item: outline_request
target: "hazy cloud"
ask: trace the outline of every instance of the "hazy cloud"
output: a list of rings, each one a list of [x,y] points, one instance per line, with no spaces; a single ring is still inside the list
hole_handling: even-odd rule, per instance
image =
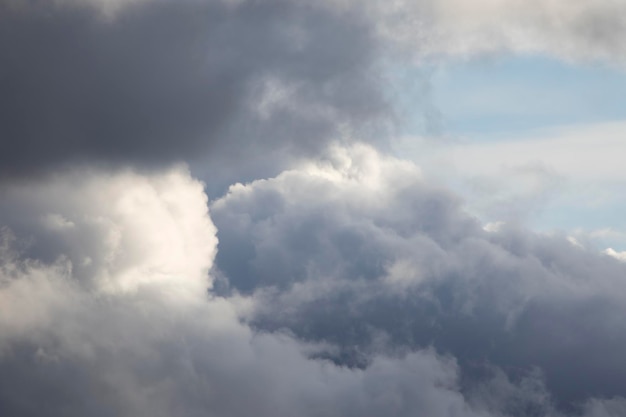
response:
[[[624,66],[626,51],[621,41],[626,31],[625,4],[619,1],[605,0],[590,2],[582,0],[571,1],[561,0],[550,1],[532,0],[483,0],[468,2],[461,0],[431,0],[411,1],[399,0],[390,2],[369,1],[372,14],[378,16],[377,24],[378,32],[386,38],[408,47],[408,51],[414,50],[418,59],[425,56],[446,57],[451,58],[503,52],[545,54],[567,60],[599,60]]]

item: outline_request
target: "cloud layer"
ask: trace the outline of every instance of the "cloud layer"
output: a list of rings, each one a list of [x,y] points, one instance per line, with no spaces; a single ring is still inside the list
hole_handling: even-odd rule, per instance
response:
[[[574,60],[601,60],[623,65],[624,6],[618,2],[513,1],[349,1],[148,0],[34,1],[0,0],[0,329],[0,414],[27,416],[361,416],[368,415],[453,417],[553,416],[617,417],[626,413],[625,265],[617,252],[600,253],[564,236],[538,234],[506,224],[483,225],[464,211],[463,204],[453,193],[427,184],[416,165],[384,154],[385,137],[374,136],[396,120],[390,84],[397,66],[432,59],[460,58],[494,52],[539,53]],[[208,195],[234,178],[243,180],[209,203]]]

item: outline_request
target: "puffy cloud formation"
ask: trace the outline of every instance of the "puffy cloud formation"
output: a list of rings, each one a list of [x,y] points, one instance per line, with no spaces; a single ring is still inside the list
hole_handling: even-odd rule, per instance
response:
[[[376,356],[432,347],[459,360],[465,393],[486,402],[496,402],[512,415],[549,415],[559,410],[574,412],[590,398],[625,397],[626,371],[619,360],[626,346],[622,318],[625,312],[624,265],[610,257],[571,243],[565,236],[539,235],[505,226],[483,229],[477,221],[465,214],[454,197],[423,182],[416,168],[408,163],[383,157],[367,146],[334,149],[322,163],[284,173],[273,179],[232,186],[227,195],[211,205],[220,241],[216,262],[229,284],[220,290],[252,294],[253,303],[246,312],[249,323],[265,331],[286,331],[302,339],[327,346],[315,354],[347,366],[366,367]]]
[[[150,177],[128,171],[111,174],[92,172],[78,172],[53,177],[41,182],[6,184],[0,188],[3,198],[0,204],[4,226],[9,224],[10,230],[5,233],[6,248],[13,247],[19,255],[64,267],[83,287],[114,293],[139,291],[144,285],[156,283],[178,294],[195,294],[208,286],[207,274],[212,265],[216,242],[214,226],[207,217],[207,199],[203,192],[203,185],[191,179],[185,169],[177,168],[168,172]]]
[[[270,179],[232,186],[228,194],[210,205],[211,220],[203,187],[182,167],[159,173],[76,171],[37,181],[2,186],[3,239],[0,261],[0,409],[6,415],[194,416],[300,415],[309,416],[413,415],[421,411],[431,416],[618,416],[624,411],[623,382],[626,373],[619,360],[626,342],[621,335],[624,293],[622,283],[626,265],[556,237],[547,237],[503,228],[489,232],[463,213],[457,200],[447,192],[426,185],[414,164],[383,156],[369,146],[332,147],[324,157]]]
[[[465,56],[500,51],[549,54],[566,59],[601,59],[623,63],[624,7],[620,2],[461,1],[245,0],[66,0],[40,1],[0,0],[0,347],[0,416],[360,416],[367,415],[455,417],[550,416],[616,417],[626,413],[624,264],[621,252],[598,253],[563,236],[540,235],[504,224],[483,226],[465,213],[457,196],[425,183],[416,165],[390,157],[352,137],[379,143],[370,137],[395,117],[392,94],[385,87],[399,61]],[[209,203],[206,190],[219,191],[232,177],[255,180],[232,185],[224,195]]]
[[[257,334],[237,319],[238,300],[218,298],[205,291],[211,286],[208,272],[215,254],[215,229],[209,217],[203,187],[181,168],[162,174],[148,176],[130,172],[115,174],[81,173],[3,190],[3,213],[22,213],[8,221],[11,230],[4,228],[0,275],[0,410],[3,415],[98,416],[169,416],[173,415],[260,416],[292,415],[359,416],[369,413],[412,416],[417,408],[433,416],[463,415],[478,416],[458,391],[458,376],[455,361],[427,349],[398,358],[380,357],[366,370],[353,370],[322,361],[307,359],[304,345],[284,335]]]

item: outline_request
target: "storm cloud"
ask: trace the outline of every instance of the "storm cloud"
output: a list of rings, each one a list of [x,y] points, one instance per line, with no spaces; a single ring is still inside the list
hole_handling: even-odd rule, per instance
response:
[[[182,2],[156,1],[121,4],[111,16],[89,3],[65,2],[20,2],[4,1],[0,3],[0,57],[3,63],[0,72],[0,132],[4,145],[0,161],[2,175],[24,175],[72,163],[129,164],[155,166],[219,152],[219,159],[248,157],[283,149],[281,156],[312,154],[323,147],[340,125],[381,117],[387,106],[375,74],[373,56],[377,46],[370,29],[356,11],[339,14],[323,8],[286,1],[229,3],[218,1],[198,1]]]
[[[210,174],[214,176],[236,164],[249,180],[255,178],[252,166],[285,168],[293,158],[316,155],[331,141],[348,134],[383,144],[384,138],[372,136],[397,120],[389,85],[395,65],[441,57],[465,57],[502,51],[549,54],[567,59],[602,60],[622,65],[623,6],[612,1],[573,5],[569,2],[473,2],[471,7],[455,1],[378,2],[269,0],[264,2],[205,0],[176,2],[164,0],[23,2],[6,0],[0,1],[0,134],[5,148],[0,157],[0,174],[24,176],[71,164],[140,165],[153,167],[183,160],[217,166]]]
[[[626,285],[626,263],[566,234],[533,232],[518,224],[484,223],[468,213],[458,195],[430,183],[414,163],[390,155],[386,135],[397,127],[395,71],[431,60],[456,59],[501,52],[548,55],[562,59],[624,64],[624,5],[618,2],[461,1],[243,0],[74,0],[34,1],[0,0],[0,303],[0,414],[12,416],[308,416],[617,417],[626,414]]]

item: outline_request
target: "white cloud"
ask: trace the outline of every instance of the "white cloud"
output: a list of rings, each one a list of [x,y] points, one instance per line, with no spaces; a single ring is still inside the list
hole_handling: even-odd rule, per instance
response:
[[[621,261],[626,261],[626,251],[624,251],[618,252],[611,248],[607,248],[605,251],[606,254],[612,257]]]
[[[34,241],[28,251],[46,251],[45,258],[50,260],[63,259],[74,275],[93,288],[113,292],[137,291],[142,287],[155,285],[167,290],[172,296],[198,293],[211,284],[208,275],[216,248],[215,228],[208,217],[203,185],[190,178],[185,168],[177,168],[163,174],[147,177],[129,171],[115,174],[79,173],[55,177],[29,186],[6,184],[2,206],[5,222],[14,222],[15,232]],[[37,223],[31,224],[25,215],[43,219],[42,229],[37,227]]]

